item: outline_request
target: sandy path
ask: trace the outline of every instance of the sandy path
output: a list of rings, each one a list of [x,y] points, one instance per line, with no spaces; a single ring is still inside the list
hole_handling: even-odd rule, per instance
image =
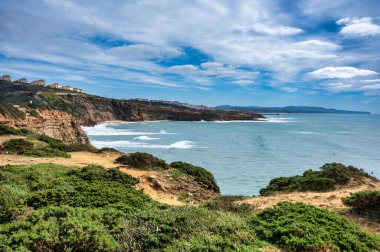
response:
[[[14,155],[0,154],[0,166],[9,164],[12,165],[28,165],[44,163],[52,163],[65,166],[72,166],[83,167],[89,165],[100,165],[106,168],[114,168],[120,166],[113,161],[121,154],[113,152],[95,153],[82,151],[84,152],[71,152],[71,158],[38,158]],[[139,179],[139,183],[135,187],[142,190],[153,199],[159,202],[166,204],[178,206],[186,204],[177,199],[177,196],[154,189],[148,180],[149,176],[157,176],[160,171],[144,171],[128,168],[120,168],[121,171]],[[7,140],[2,137],[1,139]]]

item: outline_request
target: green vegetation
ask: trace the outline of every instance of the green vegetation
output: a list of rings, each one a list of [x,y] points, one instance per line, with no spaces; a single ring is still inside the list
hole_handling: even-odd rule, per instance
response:
[[[52,148],[49,146],[36,147],[33,143],[27,140],[23,139],[12,139],[4,143],[2,147],[5,152],[12,154],[29,156],[44,157],[62,157],[69,158],[70,156],[69,154],[60,150]]]
[[[0,124],[0,135],[27,135],[28,133],[28,131],[26,130],[22,130],[16,129],[12,127],[6,125]]]
[[[376,191],[366,190],[365,191],[361,191],[353,194],[348,197],[342,199],[343,203],[346,205],[350,206],[354,212],[360,215],[362,215],[374,220],[380,222],[380,191]]]
[[[242,200],[248,197],[245,196],[220,196],[203,204],[203,207],[208,208],[206,209],[221,211],[230,212],[241,215],[246,215],[251,214],[254,209],[251,205],[245,204],[236,204],[236,201]]]
[[[111,151],[118,152],[117,150],[110,148],[104,148],[99,150],[89,144],[67,144],[57,139],[48,136],[43,134],[38,134],[30,131],[26,129],[17,129],[10,127],[6,125],[0,125],[0,135],[8,135],[25,136],[29,140],[21,139],[14,139],[10,140],[3,144],[2,150],[12,154],[32,156],[45,157],[71,157],[67,152],[84,151],[99,153],[107,151]],[[43,146],[38,146],[30,141],[38,141],[43,142],[47,145]]]
[[[192,165],[184,162],[180,162],[178,161],[170,164],[170,166],[177,169],[186,174],[193,176],[197,181],[202,183],[207,186],[207,188],[216,192],[220,192],[220,190],[216,182],[212,173],[201,167],[195,166]]]
[[[294,251],[322,251],[329,249],[335,251],[374,251],[380,250],[380,240],[379,236],[371,235],[362,231],[344,218],[340,217],[329,211],[300,203],[295,204],[284,202],[271,209],[267,209],[252,218],[251,223],[260,238],[277,245],[282,248]]]
[[[21,119],[25,119],[25,113],[17,108],[9,104],[1,103],[0,101],[0,115],[2,115],[6,117],[11,118],[18,120]]]
[[[166,169],[169,167],[168,166],[164,160],[158,158],[153,156],[153,155],[146,153],[138,152],[134,152],[136,153],[131,153],[124,155],[121,156],[114,161],[116,162],[125,165],[132,166],[130,167],[141,169]]]
[[[261,251],[260,248],[269,247],[273,244],[282,248],[298,251],[325,249],[330,248],[337,251],[368,251],[380,249],[380,237],[363,232],[345,219],[331,212],[306,205],[285,203],[257,214],[248,206],[234,206],[233,202],[245,198],[236,196],[220,197],[200,207],[171,207],[155,202],[134,187],[138,180],[115,169],[107,169],[97,166],[89,166],[81,169],[49,164],[36,165],[4,166],[0,167],[0,238],[0,251],[221,251]]]
[[[346,185],[351,179],[360,180],[364,178],[369,178],[373,180],[377,180],[376,178],[372,177],[361,169],[351,166],[346,166],[342,164],[338,163],[329,163],[322,166],[319,171],[308,170],[304,172],[302,176],[282,177],[272,179],[267,187],[260,190],[260,195],[269,195],[275,193],[286,193],[296,191],[325,191],[334,190],[337,186],[342,185]]]
[[[45,100],[49,100],[54,101],[59,99],[60,97],[60,96],[54,93],[48,92],[43,92],[38,95]]]

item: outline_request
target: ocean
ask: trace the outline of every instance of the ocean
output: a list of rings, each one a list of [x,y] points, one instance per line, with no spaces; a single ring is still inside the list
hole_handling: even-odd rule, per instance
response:
[[[358,167],[380,178],[380,115],[332,114],[283,114],[267,116],[268,121],[196,122],[174,122],[168,121],[100,124],[93,127],[83,127],[95,147],[112,147],[124,152],[148,152],[169,162],[176,161],[183,161],[206,168],[213,173],[224,195],[257,195],[261,187],[265,187],[272,178],[299,174],[308,169],[317,169],[327,162],[337,162]]]

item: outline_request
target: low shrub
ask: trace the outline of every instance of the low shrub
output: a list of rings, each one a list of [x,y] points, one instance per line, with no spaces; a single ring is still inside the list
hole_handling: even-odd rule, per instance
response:
[[[364,178],[369,178],[373,180],[378,180],[362,170],[352,166],[346,166],[342,164],[338,163],[329,163],[322,166],[319,171],[308,170],[304,172],[302,176],[298,175],[289,177],[281,177],[273,179],[270,181],[268,186],[260,190],[260,195],[269,195],[278,192],[308,191],[328,191],[333,190],[339,185],[345,185],[352,179],[360,180]]]
[[[7,125],[0,124],[0,135],[17,135],[18,133],[19,132],[15,129]]]
[[[136,152],[134,153],[130,153],[119,157],[114,161],[117,163],[130,166],[134,168],[145,169],[165,169],[169,168],[165,161],[154,156],[148,153]]]
[[[116,251],[120,250],[120,246],[113,236],[119,231],[119,224],[124,215],[122,212],[112,209],[97,209],[75,208],[66,206],[60,207],[50,207],[34,211],[28,214],[24,220],[17,221],[4,225],[0,230],[0,250],[3,251],[104,251]]]
[[[30,132],[29,130],[25,129],[18,129],[8,126],[9,125],[0,124],[0,135],[18,135],[25,136],[29,134]]]
[[[348,206],[352,207],[352,209],[355,213],[368,217],[377,221],[380,221],[380,191],[376,191],[366,190],[365,191],[361,191],[353,194],[348,197],[344,198],[342,198],[343,203]]]
[[[12,154],[21,155],[31,156],[42,157],[63,157],[68,158],[71,156],[65,152],[55,149],[52,148],[48,146],[38,147],[34,147],[33,143],[24,139],[11,139],[3,144],[3,149],[4,151]]]
[[[266,209],[252,218],[251,222],[257,233],[258,237],[274,244],[282,248],[293,251],[372,251],[376,251],[380,249],[380,237],[366,233],[344,218],[337,215],[330,211],[299,203],[295,204],[284,202],[273,208]]]
[[[244,215],[251,214],[254,209],[251,205],[247,204],[236,204],[236,201],[245,199],[247,197],[241,196],[221,196],[209,201],[202,205],[204,207],[211,210],[222,211],[230,212],[235,213],[240,215]]]
[[[7,118],[11,118],[16,120],[25,119],[25,113],[17,108],[10,104],[2,103],[0,101],[0,115],[2,115]]]
[[[202,247],[206,249],[201,251],[236,251],[240,247],[246,247],[250,246],[254,247],[256,238],[245,221],[241,218],[231,213],[212,211],[203,208],[191,207],[182,207],[178,208],[173,207],[163,210],[149,210],[143,211],[133,216],[127,223],[127,227],[123,233],[118,237],[118,241],[126,248],[130,248],[131,251],[197,251],[199,250],[170,250],[173,248],[181,247],[189,243],[188,247]],[[206,240],[200,241],[206,237],[214,237],[218,237],[218,241],[213,244],[214,250],[207,249],[207,245]]]
[[[68,144],[61,147],[61,150],[69,152],[84,151],[93,152],[97,152],[98,150],[96,148],[89,144],[77,143],[75,144]]]
[[[196,181],[203,183],[208,188],[216,192],[220,192],[220,190],[216,182],[212,173],[201,167],[195,166],[188,163],[178,161],[170,164],[170,166],[179,170],[186,174],[190,175],[194,177]]]

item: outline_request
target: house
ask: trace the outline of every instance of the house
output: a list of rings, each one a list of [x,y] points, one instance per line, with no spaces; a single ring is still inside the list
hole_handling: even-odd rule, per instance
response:
[[[19,78],[21,79],[18,79],[14,82],[21,83],[28,83],[27,79],[25,78]]]
[[[11,81],[11,76],[9,75],[4,75],[2,76],[1,76],[0,80],[9,81]]]
[[[41,86],[45,86],[45,81],[42,79],[38,80],[36,80],[31,82],[30,84],[32,85]]]
[[[62,89],[67,90],[74,91],[74,87],[68,86],[63,86]]]
[[[53,83],[47,86],[51,88],[62,89],[62,86],[58,83]]]
[[[74,88],[74,91],[81,93],[84,93],[84,90],[79,88]]]

